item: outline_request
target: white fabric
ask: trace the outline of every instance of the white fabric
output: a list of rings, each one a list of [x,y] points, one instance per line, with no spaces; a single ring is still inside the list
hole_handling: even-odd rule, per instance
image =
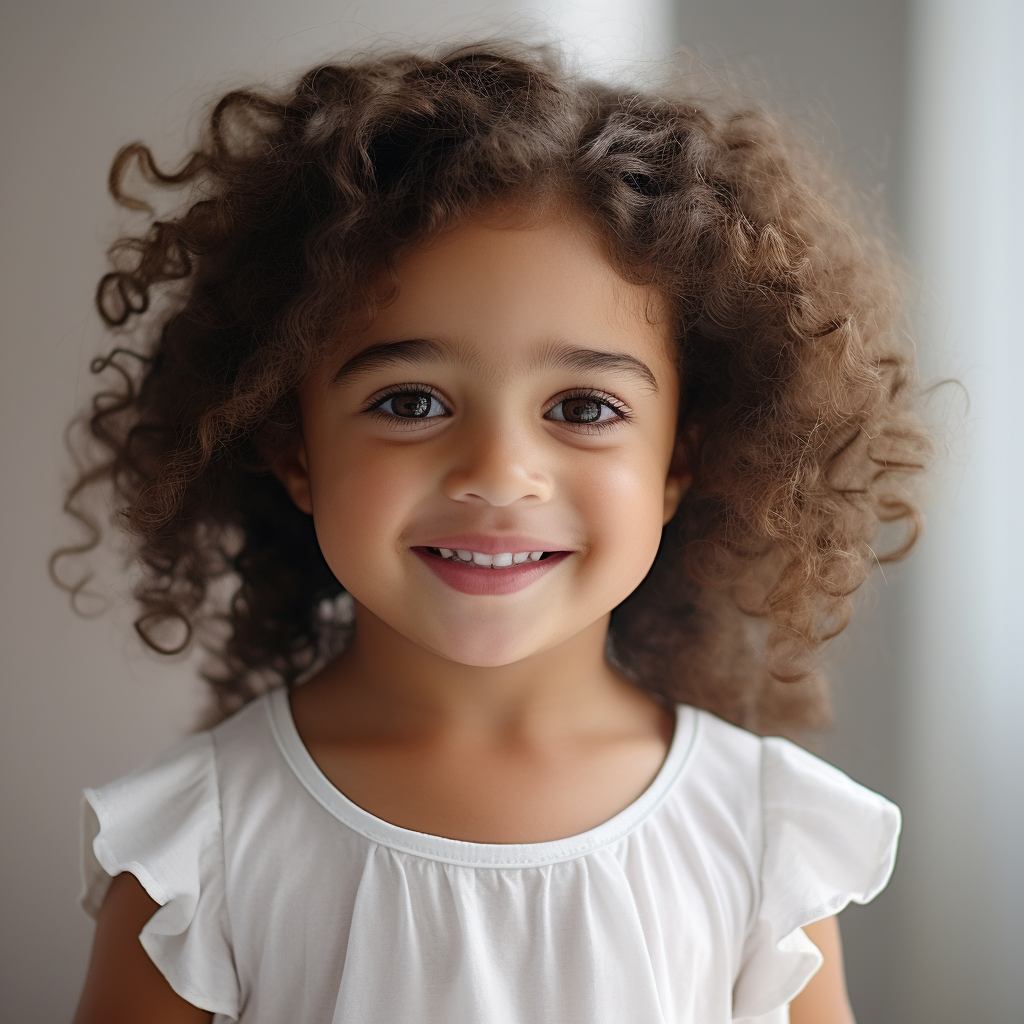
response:
[[[474,844],[409,831],[380,820],[349,801],[319,772],[295,730],[285,692],[277,691],[252,703],[212,731],[195,735],[127,778],[86,794],[85,908],[95,914],[113,874],[131,871],[161,907],[141,931],[142,945],[176,991],[223,1022],[313,1024],[722,1024],[737,1020],[786,1024],[788,1004],[822,962],[800,926],[877,895],[892,871],[900,814],[892,804],[785,740],[760,738],[682,705],[669,753],[654,782],[631,806],[601,826],[567,840],[527,845]]]

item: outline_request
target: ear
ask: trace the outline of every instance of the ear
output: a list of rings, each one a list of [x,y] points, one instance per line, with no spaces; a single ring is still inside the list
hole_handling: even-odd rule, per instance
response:
[[[663,525],[667,524],[675,514],[683,498],[693,482],[693,476],[688,449],[682,438],[677,440],[666,479],[665,485]]]
[[[307,454],[302,436],[297,434],[296,439],[288,449],[271,462],[270,467],[283,485],[294,503],[300,510],[308,514],[312,514],[311,486]]]

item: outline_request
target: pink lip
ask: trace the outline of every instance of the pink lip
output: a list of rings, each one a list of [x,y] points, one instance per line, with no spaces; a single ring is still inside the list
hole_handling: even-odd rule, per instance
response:
[[[570,549],[547,540],[524,536],[514,535],[499,537],[477,534],[449,535],[424,542],[423,547],[445,548],[453,550],[469,550],[484,554],[515,553],[535,551],[566,551]]]
[[[457,591],[471,595],[493,596],[513,593],[525,588],[553,569],[573,552],[560,551],[536,562],[528,562],[499,569],[452,561],[430,552],[427,546],[418,546],[411,549],[442,581]],[[475,550],[485,554],[508,552],[510,548],[493,547],[491,551],[475,546],[462,545],[462,538],[457,542],[449,543],[451,537],[428,546]],[[535,550],[545,550],[540,547],[511,548],[512,551]],[[518,540],[522,538],[504,538],[505,542],[512,539]]]

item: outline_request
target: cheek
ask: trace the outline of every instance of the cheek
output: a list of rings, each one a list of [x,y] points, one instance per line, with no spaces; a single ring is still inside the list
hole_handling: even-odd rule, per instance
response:
[[[369,451],[351,452],[334,458],[327,464],[311,464],[311,474],[314,524],[323,553],[333,571],[345,583],[342,577],[366,568],[378,552],[397,544],[401,527],[420,490],[416,464],[395,466],[395,461]]]
[[[664,502],[664,480],[660,467],[642,458],[603,466],[599,481],[595,481],[580,498],[579,507],[586,509],[588,533],[591,539],[594,567],[607,575],[612,586],[629,592],[636,587],[646,574],[657,552],[661,537]]]

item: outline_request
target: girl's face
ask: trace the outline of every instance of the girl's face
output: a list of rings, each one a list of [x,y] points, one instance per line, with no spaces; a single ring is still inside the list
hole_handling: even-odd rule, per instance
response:
[[[537,224],[513,227],[472,220],[409,253],[398,265],[398,295],[360,336],[350,339],[301,390],[302,443],[277,469],[299,507],[312,514],[323,554],[338,579],[357,601],[357,617],[367,611],[423,648],[467,666],[503,666],[556,646],[603,618],[639,584],[654,561],[663,524],[672,516],[689,479],[684,467],[673,463],[679,395],[669,318],[658,292],[626,282],[615,272],[583,224],[549,216]]]

